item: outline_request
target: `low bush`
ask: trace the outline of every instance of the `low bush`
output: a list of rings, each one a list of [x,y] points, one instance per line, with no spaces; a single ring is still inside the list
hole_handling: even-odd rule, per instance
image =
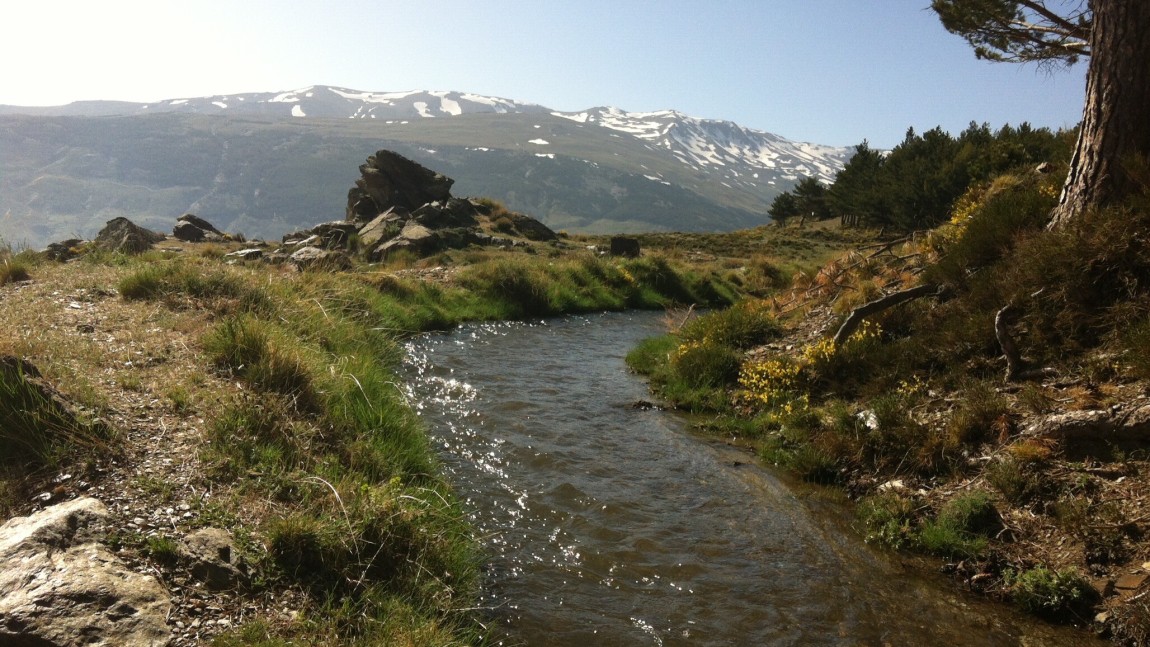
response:
[[[862,526],[865,539],[896,549],[906,546],[913,541],[913,521],[916,515],[914,501],[894,491],[886,491],[863,499],[856,510]]]
[[[707,342],[730,347],[737,350],[745,350],[778,337],[781,332],[779,324],[765,303],[757,300],[744,300],[728,308],[706,314],[691,320],[680,330],[679,334],[683,340],[690,342]]]
[[[8,256],[0,260],[0,286],[9,283],[28,280],[30,278],[29,263],[24,259],[19,256]]]
[[[1094,597],[1093,589],[1079,574],[1072,570],[1062,570],[1056,571],[1040,566],[1019,572],[1009,571],[1004,574],[1004,580],[1010,591],[1014,602],[1025,611],[1051,618],[1067,618],[1064,614],[1077,612]]]
[[[985,476],[988,482],[1010,503],[1021,506],[1035,501],[1045,494],[1045,488],[1041,478],[1032,465],[1013,457],[1009,456],[1003,459],[992,462],[985,469]]]
[[[985,493],[976,492],[956,497],[945,504],[936,517],[923,523],[917,534],[917,544],[927,552],[953,558],[974,558],[985,552],[988,544],[988,538],[1000,525],[999,516],[990,499]]]

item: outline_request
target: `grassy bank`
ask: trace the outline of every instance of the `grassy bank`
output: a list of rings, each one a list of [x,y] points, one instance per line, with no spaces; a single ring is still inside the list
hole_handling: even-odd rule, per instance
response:
[[[1004,599],[1056,621],[1087,625],[1123,644],[1143,644],[1150,636],[1150,609],[1138,582],[1146,571],[1150,436],[1129,417],[1145,406],[1150,272],[1144,239],[1150,228],[1150,197],[1084,217],[1071,230],[1045,231],[1044,224],[1057,199],[1059,176],[1020,172],[975,187],[956,203],[951,222],[937,230],[858,249],[805,276],[769,300],[749,301],[688,323],[673,335],[646,341],[627,358],[670,403],[715,414],[711,431],[752,444],[763,459],[812,481],[844,487],[858,502],[859,529],[869,540],[936,556],[963,586]],[[856,307],[919,285],[931,286],[914,299],[869,315],[858,329],[836,342],[831,339]]]
[[[405,401],[395,376],[404,336],[469,320],[528,318],[601,310],[666,307],[680,303],[716,306],[734,301],[740,289],[724,271],[654,255],[624,260],[604,258],[572,245],[563,253],[477,252],[426,260],[401,259],[390,265],[364,265],[341,271],[296,271],[286,266],[226,261],[226,247],[188,244],[131,257],[94,251],[67,265],[9,253],[7,267],[13,268],[0,313],[7,335],[0,339],[0,354],[21,358],[0,372],[0,394],[11,413],[0,436],[0,511],[3,518],[23,512],[31,495],[46,490],[42,503],[87,493],[112,500],[121,528],[107,539],[123,555],[162,575],[179,595],[172,623],[190,624],[197,608],[256,609],[239,623],[220,624],[209,633],[216,644],[471,644],[485,641],[481,614],[474,610],[482,556],[450,487],[442,478],[425,430]],[[209,526],[229,529],[250,572],[242,588],[207,595],[186,586],[187,571],[177,560],[179,542],[190,530]],[[150,526],[138,511],[187,510],[179,524]]]

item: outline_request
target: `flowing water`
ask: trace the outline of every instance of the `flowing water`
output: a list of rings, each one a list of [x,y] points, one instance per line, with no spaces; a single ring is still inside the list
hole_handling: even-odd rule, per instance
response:
[[[660,332],[658,313],[617,313],[539,322],[471,325],[449,334],[424,336],[408,343],[408,394],[431,428],[447,472],[490,552],[484,602],[511,644],[588,647],[618,645],[1076,645],[1092,643],[1089,636],[1072,629],[1052,628],[1000,606],[965,596],[951,584],[923,577],[861,542],[847,526],[842,510],[782,481],[739,450],[692,436],[688,422],[674,413],[633,408],[632,403],[650,397],[644,383],[626,370],[622,357],[640,340]]]

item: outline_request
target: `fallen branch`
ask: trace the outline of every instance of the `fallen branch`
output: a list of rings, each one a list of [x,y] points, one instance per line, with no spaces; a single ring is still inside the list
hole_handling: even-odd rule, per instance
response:
[[[844,343],[858,328],[867,317],[884,311],[911,300],[938,293],[938,286],[931,284],[924,284],[888,295],[867,303],[854,309],[843,322],[836,334],[833,341],[837,345]]]

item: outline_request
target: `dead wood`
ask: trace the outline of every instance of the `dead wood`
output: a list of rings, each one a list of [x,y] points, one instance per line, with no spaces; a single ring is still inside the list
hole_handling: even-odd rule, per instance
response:
[[[884,311],[906,302],[926,296],[936,294],[938,290],[938,286],[931,284],[926,284],[893,293],[867,303],[854,309],[842,323],[834,338],[834,344],[839,345],[845,342],[858,328],[867,317]]]

